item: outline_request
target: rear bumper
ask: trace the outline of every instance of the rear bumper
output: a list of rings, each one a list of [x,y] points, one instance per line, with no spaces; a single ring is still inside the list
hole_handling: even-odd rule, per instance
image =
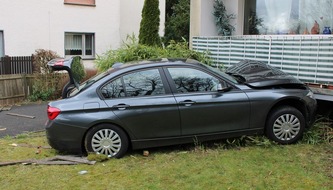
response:
[[[75,154],[82,154],[85,152],[84,149],[84,144],[83,139],[85,135],[85,130],[86,129],[77,127],[69,126],[52,121],[49,120],[46,125],[46,134],[49,145],[53,148],[61,152]]]

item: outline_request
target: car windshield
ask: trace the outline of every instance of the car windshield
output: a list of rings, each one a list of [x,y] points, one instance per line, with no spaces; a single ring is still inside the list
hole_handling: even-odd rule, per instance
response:
[[[206,67],[216,73],[217,73],[230,81],[237,84],[238,82],[237,80],[224,72],[220,70],[220,69],[205,65]]]
[[[103,72],[87,80],[81,84],[80,84],[79,88],[76,88],[71,91],[70,96],[70,97],[75,95],[87,88],[93,84],[107,75],[108,75],[108,74],[107,70],[106,72]]]

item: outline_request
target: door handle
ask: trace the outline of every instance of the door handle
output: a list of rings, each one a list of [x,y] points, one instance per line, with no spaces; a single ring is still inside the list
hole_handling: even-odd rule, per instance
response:
[[[184,101],[180,101],[179,104],[181,104],[185,106],[192,106],[190,105],[197,103],[194,101],[190,100],[186,100]]]
[[[131,107],[129,105],[125,104],[117,104],[119,105],[114,105],[113,108],[117,108],[119,110],[124,110],[129,107]]]

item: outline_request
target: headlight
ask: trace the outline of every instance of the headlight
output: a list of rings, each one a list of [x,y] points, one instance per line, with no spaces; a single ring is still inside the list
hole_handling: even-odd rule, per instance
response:
[[[314,94],[310,89],[306,96],[311,98],[314,99]]]

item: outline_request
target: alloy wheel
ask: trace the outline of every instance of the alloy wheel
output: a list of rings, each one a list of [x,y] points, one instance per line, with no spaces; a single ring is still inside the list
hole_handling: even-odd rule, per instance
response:
[[[291,139],[295,138],[300,131],[301,129],[301,125],[300,121],[295,115],[291,114],[286,114],[282,115],[275,120],[273,127],[273,132],[277,139],[284,141],[292,140]]]
[[[120,151],[121,147],[121,138],[118,133],[110,129],[102,129],[98,131],[92,136],[91,143],[91,145],[94,152],[107,155],[108,157],[112,157],[118,153]]]

